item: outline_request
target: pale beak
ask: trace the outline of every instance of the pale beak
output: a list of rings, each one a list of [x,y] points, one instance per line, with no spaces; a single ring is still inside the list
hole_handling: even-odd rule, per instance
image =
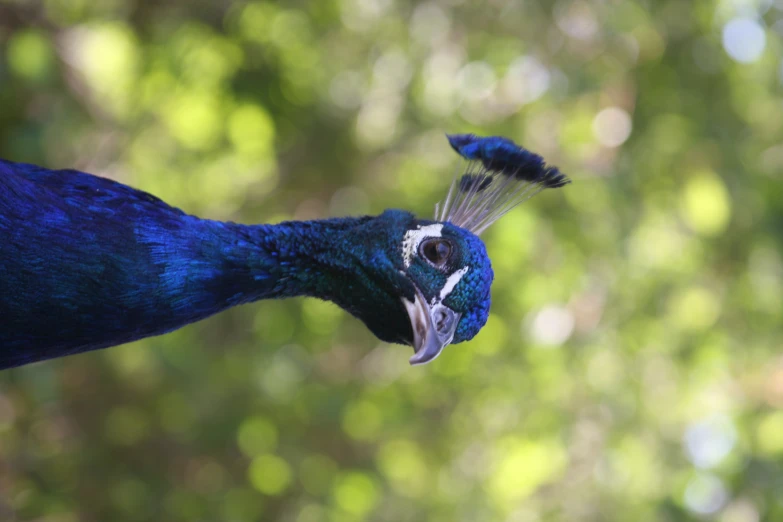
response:
[[[419,290],[414,286],[416,291],[414,301],[410,302],[405,297],[402,300],[410,319],[413,332],[413,345],[415,353],[409,360],[411,365],[418,365],[425,364],[435,359],[452,340],[459,321],[460,315],[441,303],[428,304]]]

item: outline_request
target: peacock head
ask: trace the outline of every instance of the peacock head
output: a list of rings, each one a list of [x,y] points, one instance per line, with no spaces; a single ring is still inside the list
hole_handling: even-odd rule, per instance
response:
[[[502,137],[479,137],[472,135],[449,135],[450,145],[468,162],[453,182],[445,200],[436,206],[435,220],[418,220],[408,212],[392,210],[378,216],[370,226],[377,231],[382,230],[394,256],[372,259],[377,272],[387,278],[382,297],[375,294],[373,312],[368,313],[368,307],[353,307],[353,311],[382,340],[412,345],[415,351],[409,362],[414,365],[426,363],[436,358],[447,345],[472,339],[486,323],[490,306],[490,289],[493,278],[492,267],[484,245],[478,236],[488,227],[511,209],[544,189],[561,187],[570,182],[556,167],[547,166],[541,157]],[[386,270],[391,265],[396,270]]]

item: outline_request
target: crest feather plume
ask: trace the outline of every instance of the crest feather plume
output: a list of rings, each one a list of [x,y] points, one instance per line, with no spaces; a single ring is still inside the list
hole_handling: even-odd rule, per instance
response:
[[[519,146],[510,140],[502,137],[480,137],[469,134],[447,135],[450,144],[455,151],[469,162],[464,173],[454,179],[445,200],[435,206],[435,220],[446,221],[466,229],[478,235],[518,204],[532,197],[547,188],[559,188],[571,182],[557,167],[547,165],[542,157]]]

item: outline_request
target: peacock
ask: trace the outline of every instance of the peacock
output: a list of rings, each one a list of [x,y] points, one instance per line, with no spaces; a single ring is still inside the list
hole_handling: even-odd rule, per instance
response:
[[[502,136],[446,135],[451,146],[467,163],[458,171],[444,201],[436,205],[434,220],[419,219],[406,210],[385,210],[381,215],[249,225],[198,218],[173,207],[154,196],[114,181],[75,170],[51,170],[30,164],[0,160],[0,369],[113,346],[169,332],[234,306],[259,300],[306,296],[331,301],[362,321],[379,340],[413,346],[412,365],[433,361],[447,345],[472,339],[487,322],[493,273],[484,244],[477,236],[510,209],[544,189],[564,186],[570,179],[538,156]]]

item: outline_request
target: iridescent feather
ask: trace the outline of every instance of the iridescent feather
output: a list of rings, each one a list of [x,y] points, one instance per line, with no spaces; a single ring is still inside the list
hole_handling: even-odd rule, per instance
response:
[[[436,204],[435,219],[439,221],[447,221],[466,229],[478,235],[513,208],[547,188],[559,188],[571,182],[557,167],[547,165],[542,157],[519,146],[510,140],[500,137],[478,137],[474,135],[447,135],[452,148],[468,161],[467,166],[461,175],[456,176],[443,203]]]

